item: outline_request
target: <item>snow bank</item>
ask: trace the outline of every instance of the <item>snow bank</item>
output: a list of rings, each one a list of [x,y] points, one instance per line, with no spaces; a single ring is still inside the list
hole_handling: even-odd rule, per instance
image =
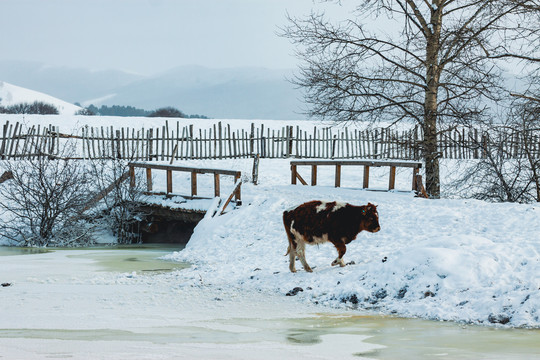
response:
[[[211,283],[220,286],[230,286],[285,294],[295,287],[304,289],[296,295],[306,301],[334,307],[349,307],[402,316],[483,324],[504,324],[521,327],[540,327],[540,238],[540,210],[536,205],[494,204],[471,200],[427,200],[413,197],[411,193],[387,193],[319,186],[315,187],[267,184],[256,186],[244,184],[245,206],[220,217],[203,220],[197,227],[185,250],[166,256],[172,260],[193,262],[193,267],[182,272],[187,281]],[[329,266],[337,253],[331,244],[307,247],[307,261],[314,269],[314,273],[305,273],[298,261],[298,274],[288,272],[287,240],[280,217],[285,209],[313,199],[345,201],[356,204],[377,203],[382,230],[376,234],[362,233],[348,246],[345,261],[355,263],[342,268]]]
[[[23,103],[32,103],[36,101],[54,105],[58,110],[61,115],[67,115],[71,117],[78,111],[82,109],[81,107],[67,102],[46,94],[14,85],[10,84],[6,82],[0,81],[0,105],[7,106]],[[56,120],[58,117],[52,117],[49,115],[45,115],[45,121]]]

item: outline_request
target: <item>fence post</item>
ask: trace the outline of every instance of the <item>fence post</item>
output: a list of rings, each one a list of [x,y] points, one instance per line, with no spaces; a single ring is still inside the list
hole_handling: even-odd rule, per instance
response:
[[[2,143],[0,149],[0,153],[1,159],[5,159],[5,150],[7,138],[7,130],[9,125],[9,121],[6,121],[6,122],[3,127],[3,134]]]
[[[254,157],[252,173],[252,183],[255,185],[259,184],[258,183],[258,176],[259,162],[260,158],[258,153]]]
[[[120,140],[120,130],[116,130],[116,140],[115,138],[116,144],[116,158],[118,159],[122,159],[121,149]]]
[[[249,142],[250,146],[249,153],[250,151],[250,156],[253,156],[254,154],[254,136],[255,132],[254,128],[254,124],[252,121],[251,126]]]

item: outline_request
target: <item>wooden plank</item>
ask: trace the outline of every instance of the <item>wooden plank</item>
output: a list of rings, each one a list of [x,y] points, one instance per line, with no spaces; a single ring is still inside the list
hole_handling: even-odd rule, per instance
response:
[[[235,187],[235,191],[233,192],[235,195],[235,200],[239,205],[241,202],[241,186],[240,186],[242,182],[241,181],[241,172],[237,172],[237,173],[234,178],[235,183]],[[240,184],[238,185],[236,185],[236,184]]]
[[[171,159],[173,159],[173,157],[171,153],[170,142],[170,136],[169,129],[168,120],[166,120],[165,125],[165,129],[163,134],[166,145],[162,147],[162,154],[164,150],[165,152],[165,157],[170,156],[171,156]],[[165,150],[166,147],[166,152]]]
[[[171,193],[173,192],[172,175],[172,170],[168,170],[166,171],[167,183],[167,193]]]
[[[172,164],[176,156],[178,149],[178,144],[174,144],[176,145],[174,146],[170,161],[170,164]]]
[[[311,168],[311,186],[315,186],[317,183],[317,165],[312,165]]]
[[[220,195],[220,174],[216,173],[215,175],[214,173],[214,187],[215,197],[219,197]]]
[[[253,122],[252,121],[251,125],[249,141],[249,154],[250,156],[254,156],[254,146],[255,142],[254,138],[255,134],[255,126]]]
[[[291,183],[292,185],[296,185],[297,184],[296,179],[297,181],[297,165],[295,165],[291,164]]]
[[[186,158],[184,155],[184,146],[186,135],[186,127],[183,127],[182,132],[182,136],[180,140],[180,157],[181,159],[185,159]],[[186,146],[187,148],[187,143]]]
[[[195,146],[193,136],[194,138],[193,124],[190,124],[189,127],[189,132],[190,150],[190,158],[192,158],[193,159],[195,155],[194,152],[194,148]]]
[[[370,167],[366,165],[367,166],[364,166],[363,186],[363,188],[368,188],[369,186],[369,171]]]
[[[255,185],[259,184],[258,183],[259,165],[260,158],[258,153],[254,157],[253,161],[252,176],[252,183]]]
[[[88,210],[96,204],[121,183],[130,177],[130,187],[134,182],[134,177],[133,168],[129,168],[131,169],[123,174],[105,189],[99,192],[92,197],[85,206],[83,210],[84,211]],[[134,187],[134,185],[131,186]]]
[[[159,147],[160,141],[159,143],[160,138],[159,131],[159,127],[156,127],[155,142],[155,148],[154,152],[155,156],[155,160],[159,160]]]
[[[130,183],[130,187],[133,188],[135,187],[136,183],[135,175],[135,171],[133,166],[129,166],[129,171]]]
[[[13,141],[12,137],[13,125],[9,125],[9,130],[8,130],[6,146],[7,158],[9,159],[11,156],[11,150],[10,152],[11,146],[8,145],[12,145]],[[38,127],[39,129],[39,124]],[[39,141],[39,136],[38,139]],[[39,151],[38,152],[39,154]]]
[[[116,130],[115,132],[116,136],[115,135],[116,147],[116,158],[118,159],[122,159],[121,146],[120,141],[121,143],[121,132],[120,130]]]
[[[32,138],[34,127],[32,126],[33,127],[28,130],[23,143],[21,153],[21,158],[24,158],[27,152],[27,147]]]
[[[234,131],[232,134],[232,137],[233,149],[232,154],[231,152],[233,158],[237,158],[237,149],[236,136]]]
[[[393,160],[294,160],[289,163],[296,165],[303,165],[310,166],[308,165],[327,166],[334,166],[337,164],[345,166],[369,166],[373,167],[390,166],[403,167],[418,168],[422,168],[422,162],[405,160],[401,161]]]
[[[388,189],[391,190],[392,190],[395,188],[395,184],[396,168],[395,166],[391,166],[390,169],[389,181],[389,185]]]
[[[296,177],[302,184],[307,186],[307,183],[299,173],[297,171],[296,176]]]
[[[242,183],[239,179],[235,182],[235,186],[232,193],[230,195],[224,204],[221,210],[219,215],[222,215],[235,194],[240,191],[240,188]],[[241,205],[241,202],[238,198],[237,201],[237,205]]]
[[[230,124],[227,124],[227,128],[228,134],[227,138],[228,146],[228,154],[229,158],[232,158],[233,153],[232,148],[232,140],[231,129]]]
[[[189,167],[174,165],[158,164],[142,162],[132,162],[128,165],[140,168],[149,168],[161,170],[183,171],[186,172],[195,172],[199,174],[213,173],[211,174],[217,173],[225,175],[235,175],[239,172],[233,170],[223,169],[197,168],[199,167]]]
[[[18,154],[19,142],[21,137],[22,125],[20,126],[16,126],[15,129],[14,136],[16,140],[15,143],[13,155],[15,156]],[[19,125],[18,121],[15,125]],[[13,142],[12,145],[13,147]],[[51,126],[50,124],[49,126]]]
[[[223,142],[222,144],[223,137],[222,130],[222,126],[221,122],[218,122],[219,141],[218,146],[219,144],[219,159],[223,159]]]
[[[0,153],[1,159],[5,159],[5,153],[7,137],[7,130],[9,126],[9,121],[6,121],[6,124],[3,125],[3,132],[2,143],[0,147]]]
[[[192,171],[191,174],[191,195],[193,196],[197,195],[197,172]]]
[[[178,120],[176,123],[176,135],[175,137],[173,133],[173,138],[172,140],[177,148],[178,149],[179,140],[180,132],[180,124]],[[175,160],[178,160],[178,153],[177,151]]]
[[[152,175],[152,169],[148,168],[146,170],[147,187],[147,191],[151,192],[153,190]]]
[[[335,168],[335,187],[340,187],[341,179],[341,165],[337,164]]]
[[[128,155],[129,149],[129,143],[127,143],[128,148],[126,150],[126,136],[124,127],[122,127],[121,130],[121,141],[122,155],[121,153],[122,158],[128,158],[129,160],[130,156]],[[129,139],[129,128],[127,131],[127,136]]]

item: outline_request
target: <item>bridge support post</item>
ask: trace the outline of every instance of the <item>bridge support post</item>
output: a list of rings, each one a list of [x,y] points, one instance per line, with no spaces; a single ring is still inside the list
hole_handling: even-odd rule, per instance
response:
[[[363,188],[368,188],[369,186],[369,173],[370,167],[368,166],[364,166],[363,186]]]
[[[195,172],[191,172],[191,194],[192,196],[196,196],[197,194],[197,173]]]
[[[392,190],[395,188],[395,184],[396,168],[395,166],[391,166],[390,169],[389,181],[389,185],[388,189],[391,190]]]
[[[219,197],[220,195],[220,175],[217,173],[215,173],[214,176],[214,183],[215,197]]]
[[[168,194],[173,192],[172,179],[172,172],[171,170],[167,170],[167,192]]]
[[[341,166],[340,164],[336,164],[335,171],[335,187],[340,187],[341,177]]]
[[[134,188],[135,186],[135,171],[133,166],[129,166],[130,185],[131,188]]]

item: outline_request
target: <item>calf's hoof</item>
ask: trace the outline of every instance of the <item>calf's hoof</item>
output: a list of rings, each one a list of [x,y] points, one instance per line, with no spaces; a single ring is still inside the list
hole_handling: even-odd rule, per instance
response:
[[[340,267],[344,267],[345,265],[344,261],[342,260],[344,259],[338,259],[334,260],[331,264],[331,266],[334,266],[339,265]]]

